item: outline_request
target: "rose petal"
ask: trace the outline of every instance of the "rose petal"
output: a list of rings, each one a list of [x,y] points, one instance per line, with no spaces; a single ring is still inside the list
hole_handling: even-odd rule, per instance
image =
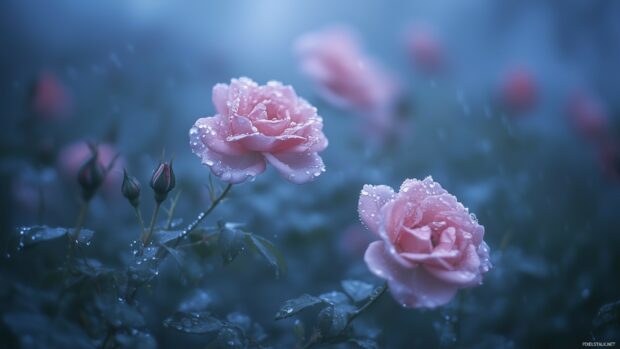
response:
[[[299,144],[303,143],[307,140],[303,137],[292,135],[270,136],[256,133],[258,134],[252,134],[233,136],[226,139],[233,143],[238,143],[243,148],[251,151],[268,152],[278,152],[292,148]]]
[[[380,215],[381,209],[384,205],[394,197],[395,193],[391,187],[384,185],[372,186],[374,185],[364,185],[359,197],[358,206],[358,211],[360,218],[368,228],[372,232],[379,234],[379,225],[381,221]]]
[[[324,165],[320,156],[316,153],[305,152],[307,153],[276,153],[272,154],[268,153],[263,153],[266,160],[275,167],[278,172],[286,179],[294,183],[301,184],[312,180],[321,174],[324,170]]]
[[[390,291],[395,299],[403,306],[413,308],[432,308],[446,304],[453,298],[458,288],[435,278],[431,275],[422,267],[412,268],[405,268],[393,260],[391,254],[387,251],[384,242],[377,241],[370,244],[365,254],[364,259],[370,270],[374,274],[388,281]]]
[[[214,86],[212,90],[212,101],[218,114],[226,116],[231,115],[227,104],[228,99],[229,89],[228,85],[219,83]]]
[[[464,260],[453,270],[443,269],[445,268],[426,265],[425,266],[429,273],[430,273],[437,278],[446,282],[462,287],[474,285],[480,282],[481,277],[479,272],[480,264],[480,260],[475,248],[473,245],[469,245],[465,252]]]
[[[195,154],[201,157],[203,163],[211,168],[211,171],[222,180],[233,184],[242,182],[251,177],[256,176],[265,171],[266,165],[264,159],[259,153],[251,152],[241,155],[227,155],[216,153],[207,147],[201,152]]]
[[[398,240],[395,244],[398,246],[399,250],[403,252],[428,254],[428,253],[432,252],[433,247],[431,239],[432,231],[428,226],[422,226],[424,227],[412,229],[403,227],[399,235]]]
[[[218,114],[217,116],[198,119],[195,124],[189,132],[190,136],[190,144],[195,153],[201,152],[205,145],[217,153],[228,155],[241,155],[247,152],[247,151],[237,145],[226,140],[227,135],[226,122],[222,116]]]

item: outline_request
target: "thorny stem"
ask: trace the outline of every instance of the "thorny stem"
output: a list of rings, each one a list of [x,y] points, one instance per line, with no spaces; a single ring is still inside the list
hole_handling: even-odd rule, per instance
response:
[[[387,282],[375,289],[370,296],[367,302],[360,307],[356,310],[349,316],[346,324],[341,333],[350,325],[352,321],[373,304],[383,295],[388,288]],[[301,349],[308,349],[313,347],[313,346],[322,342],[323,338],[319,332],[313,334],[306,344]]]
[[[152,236],[154,229],[155,224],[159,211],[161,204],[160,202],[157,202],[154,209],[149,227],[148,233],[144,236],[143,237],[143,245],[146,246],[149,242]]]

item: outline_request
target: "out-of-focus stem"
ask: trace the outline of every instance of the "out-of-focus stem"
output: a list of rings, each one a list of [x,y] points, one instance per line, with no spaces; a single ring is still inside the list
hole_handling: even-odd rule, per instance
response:
[[[69,238],[69,248],[67,258],[68,262],[72,258],[76,243],[79,239],[80,232],[83,225],[84,221],[89,205],[89,201],[84,201],[81,206],[79,211],[74,230],[72,234],[66,234]]]
[[[153,233],[155,224],[159,211],[161,204],[162,203],[157,202],[154,209],[151,219],[148,232],[143,238],[143,245],[145,246],[149,243]]]
[[[141,212],[139,206],[135,206],[134,208],[136,216],[140,225],[141,230],[141,234],[143,234],[145,229],[144,223]]]

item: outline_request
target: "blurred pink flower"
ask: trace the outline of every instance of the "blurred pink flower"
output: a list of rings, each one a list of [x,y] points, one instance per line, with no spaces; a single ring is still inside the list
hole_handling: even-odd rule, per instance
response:
[[[514,68],[506,74],[501,89],[501,97],[504,104],[511,112],[519,114],[526,113],[532,110],[536,105],[538,97],[538,88],[534,77],[530,70],[523,68]]]
[[[189,132],[192,150],[213,173],[224,181],[236,184],[264,172],[267,161],[285,178],[294,183],[303,183],[314,179],[325,170],[323,162],[318,153],[327,147],[328,142],[322,131],[322,118],[317,114],[317,110],[302,98],[298,97],[292,87],[275,81],[260,86],[250,79],[243,77],[239,79],[232,79],[230,85],[218,84],[214,86],[212,99],[217,113],[214,117],[199,118]]]
[[[60,174],[69,182],[77,182],[77,175],[80,168],[91,156],[91,150],[89,146],[85,141],[81,141],[64,146],[60,151],[57,162]],[[120,186],[123,176],[123,159],[118,158],[107,176],[103,184],[103,188],[106,193],[120,196]],[[104,143],[97,146],[98,152],[98,162],[102,167],[107,168],[118,152],[113,145]]]
[[[593,97],[579,90],[571,95],[568,105],[568,114],[577,130],[586,138],[597,143],[608,136],[609,118],[602,104]]]
[[[428,176],[425,180],[406,179],[397,194],[389,186],[381,185],[377,186],[365,185],[360,196],[358,208],[360,217],[370,230],[379,236],[383,240],[370,243],[365,254],[365,260],[371,272],[378,276],[387,280],[393,297],[404,306],[415,308],[433,308],[448,303],[460,288],[475,286],[482,283],[482,274],[490,270],[489,248],[483,240],[484,229],[462,204]]]
[[[320,94],[329,102],[337,106],[354,108],[363,112],[378,113],[393,107],[399,92],[395,80],[372,59],[363,52],[355,34],[348,28],[336,26],[303,35],[297,41],[295,47],[303,73],[309,77],[318,87]]]
[[[437,73],[443,68],[444,62],[444,57],[442,48],[438,40],[431,31],[417,28],[413,28],[407,31],[405,43],[408,52],[415,66],[425,73]]]
[[[66,118],[69,115],[72,108],[72,103],[70,95],[68,91],[62,83],[54,74],[48,72],[44,72],[36,79],[33,89],[31,99],[31,107],[37,116],[47,120],[58,120]]]

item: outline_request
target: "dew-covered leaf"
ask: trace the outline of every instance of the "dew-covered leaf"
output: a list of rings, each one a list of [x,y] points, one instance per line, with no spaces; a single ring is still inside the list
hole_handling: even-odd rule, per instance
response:
[[[84,275],[92,277],[97,277],[108,274],[114,272],[114,269],[106,267],[99,261],[95,259],[80,259],[75,259],[73,265],[77,271]]]
[[[155,232],[153,237],[153,241],[159,244],[163,245],[174,240],[175,240],[181,236],[183,232],[182,230],[160,230]]]
[[[344,290],[351,298],[355,302],[359,302],[366,299],[370,296],[374,289],[373,285],[362,281],[354,280],[343,280],[341,284]]]
[[[52,227],[43,225],[41,226],[32,226],[22,227],[18,229],[19,239],[19,248],[28,247],[39,243],[56,239],[66,236],[69,234],[74,234],[74,228]],[[95,233],[91,230],[81,228],[79,236],[76,241],[82,244],[89,245]]]
[[[348,305],[338,305],[334,306],[329,306],[320,311],[317,318],[317,328],[323,337],[328,338],[338,336],[344,331],[348,324],[348,320],[355,308]]]
[[[218,240],[218,245],[221,251],[223,262],[226,265],[232,262],[244,248],[244,233],[236,228],[238,227],[233,223],[219,223],[220,232]]]
[[[234,312],[227,315],[226,319],[229,323],[237,325],[239,327],[245,331],[249,331],[251,327],[252,323],[250,317],[242,313],[238,312]]]
[[[205,334],[219,331],[223,325],[220,320],[212,316],[207,312],[194,312],[190,313],[178,312],[163,321],[164,326],[176,329],[176,330],[187,333],[200,334]]]
[[[115,336],[116,347],[123,349],[157,349],[157,342],[151,334],[139,331],[135,331],[130,334],[120,333]]]
[[[79,234],[76,239],[76,243],[83,244],[88,246],[91,242],[93,237],[94,237],[94,231],[87,229],[80,229]],[[74,233],[74,229],[69,229],[69,233],[73,235]]]
[[[164,245],[161,245],[174,259],[179,266],[183,266],[183,261],[184,253],[178,249]]]
[[[282,255],[278,249],[268,240],[262,237],[249,233],[245,234],[245,240],[247,245],[262,255],[272,267],[274,269],[277,279],[279,276],[281,271],[286,273],[286,264],[284,259]]]
[[[234,327],[223,327],[219,332],[216,339],[216,347],[224,349],[239,349],[246,348],[247,344],[247,340],[242,330],[238,328]]]
[[[602,306],[599,310],[596,317],[593,321],[594,328],[598,328],[606,326],[606,325],[615,323],[620,325],[620,300],[615,302],[609,303]]]
[[[301,311],[307,308],[323,302],[324,302],[321,298],[313,296],[307,294],[303,294],[303,295],[297,298],[287,300],[282,306],[276,314],[274,319],[278,320],[286,318],[292,316]]]
[[[207,292],[203,290],[196,290],[187,298],[179,305],[178,310],[181,312],[197,312],[206,310],[213,302],[213,297]]]
[[[19,247],[27,247],[38,243],[55,239],[65,236],[69,229],[60,227],[36,226],[31,226],[29,227],[22,227],[18,229],[19,239]]]
[[[320,295],[319,294],[319,298],[332,305],[345,304],[350,304],[349,297],[348,299],[347,295],[341,292],[335,291],[324,293]]]

